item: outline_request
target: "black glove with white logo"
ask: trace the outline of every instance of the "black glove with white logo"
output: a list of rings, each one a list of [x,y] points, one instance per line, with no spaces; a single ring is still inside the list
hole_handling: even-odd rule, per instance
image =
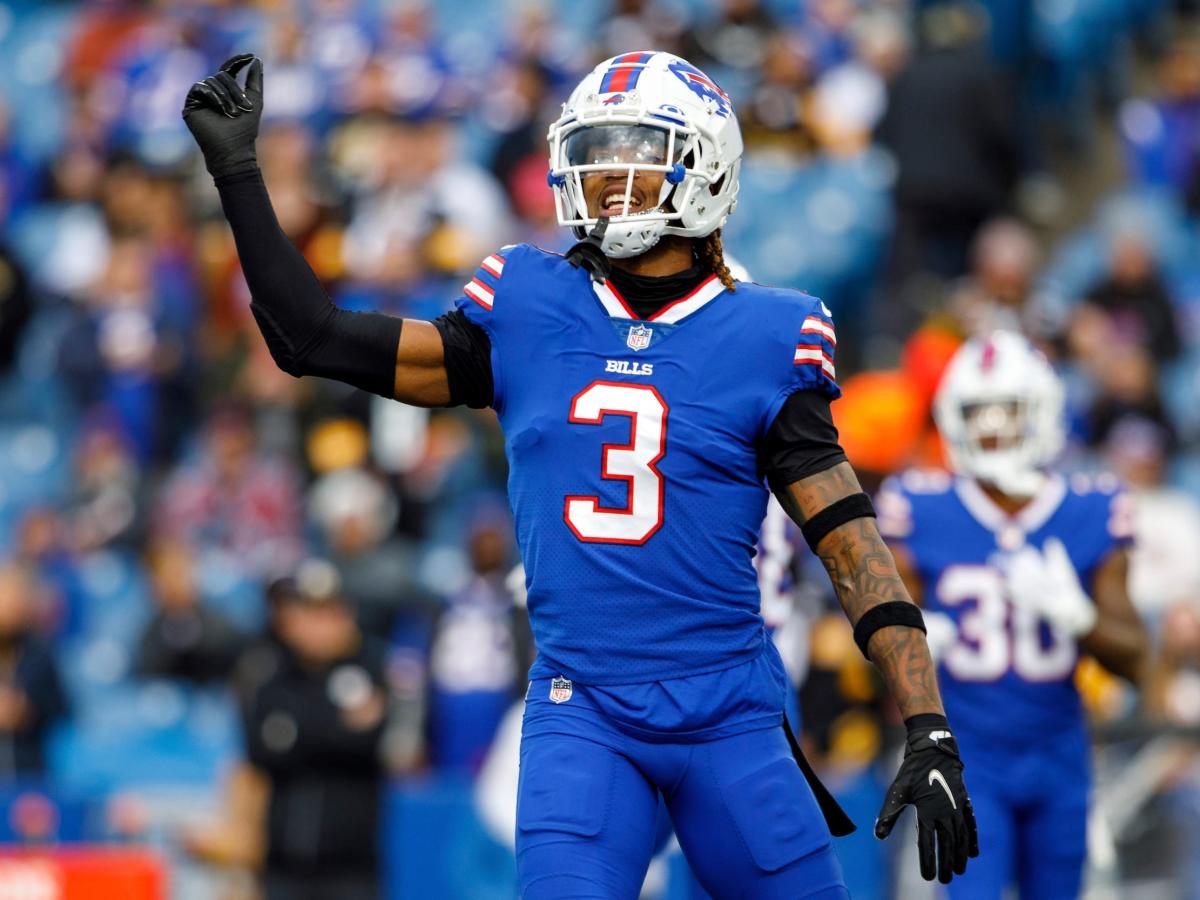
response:
[[[916,809],[918,824],[918,850],[921,875],[930,882],[936,876],[941,883],[949,883],[954,875],[965,874],[968,858],[979,855],[978,838],[974,814],[962,777],[963,764],[946,718],[936,714],[921,714],[907,719],[908,734],[904,759],[897,775],[888,791],[875,826],[875,835],[884,840],[891,832],[904,807],[911,803]]]
[[[217,72],[192,86],[187,95],[182,113],[186,124],[200,147],[208,170],[214,178],[254,171],[257,167],[255,144],[262,112],[263,85],[262,62],[251,54],[239,54],[228,59]],[[249,64],[245,90],[237,82],[238,73]]]

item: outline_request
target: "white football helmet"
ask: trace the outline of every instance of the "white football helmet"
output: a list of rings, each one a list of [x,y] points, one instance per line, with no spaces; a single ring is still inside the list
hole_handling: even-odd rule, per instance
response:
[[[1060,452],[1065,439],[1063,386],[1046,358],[1021,335],[1007,331],[998,331],[971,339],[958,350],[944,373],[934,403],[934,417],[944,438],[952,467],[960,473],[993,485],[1013,497],[1033,496],[1046,478],[1044,470]]]
[[[550,158],[549,183],[553,187],[558,221],[582,239],[600,218],[588,215],[583,182],[588,173],[626,172],[625,189],[612,199],[622,205],[609,216],[601,247],[606,256],[621,258],[635,256],[653,247],[664,234],[703,238],[721,226],[735,206],[743,139],[728,96],[700,70],[671,53],[647,51],[623,54],[599,64],[572,92],[559,118],[549,129]],[[657,202],[633,210],[633,181],[638,171],[665,173]]]

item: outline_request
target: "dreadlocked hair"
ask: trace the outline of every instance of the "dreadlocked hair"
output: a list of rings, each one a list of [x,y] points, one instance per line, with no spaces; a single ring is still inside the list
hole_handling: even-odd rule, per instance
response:
[[[717,275],[724,287],[731,292],[736,291],[735,282],[729,269],[724,260],[721,232],[718,228],[705,237],[703,241],[697,245],[696,254],[698,261],[705,266],[708,270]]]

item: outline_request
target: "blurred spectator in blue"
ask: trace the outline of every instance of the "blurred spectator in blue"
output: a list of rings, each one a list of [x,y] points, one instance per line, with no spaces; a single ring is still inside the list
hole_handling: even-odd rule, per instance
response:
[[[264,879],[266,900],[370,900],[379,896],[379,823],[385,776],[383,757],[388,708],[385,675],[386,646],[361,634],[341,590],[335,568],[325,561],[310,560],[298,568],[293,586],[280,593],[276,619],[280,644],[274,665],[249,692],[245,725],[248,759],[270,782]]]
[[[812,91],[811,116],[821,142],[829,153],[840,156],[853,156],[868,145],[886,110],[888,84],[904,66],[909,58],[911,39],[906,23],[896,15],[886,12],[858,15],[850,32],[852,54],[843,61],[822,71]]]
[[[367,633],[385,639],[391,634],[399,617],[410,622],[427,622],[433,614],[433,599],[417,586],[415,576],[419,568],[418,547],[396,535],[397,501],[386,482],[363,468],[347,467],[324,474],[313,485],[308,494],[309,516],[320,532],[324,553],[339,571],[344,592],[355,606],[360,626]]]
[[[964,3],[939,3],[924,11],[919,23],[919,51],[895,77],[890,86],[886,112],[878,128],[878,138],[894,155],[898,168],[895,192],[897,227],[890,274],[893,284],[903,290],[910,276],[925,271],[941,278],[953,278],[965,272],[970,241],[984,221],[1006,211],[1018,171],[1015,109],[995,66],[990,62],[982,42],[984,26],[974,8]]]
[[[1134,178],[1146,184],[1167,186],[1186,198],[1192,214],[1200,215],[1200,41],[1195,37],[1180,36],[1175,40],[1159,67],[1159,95],[1154,98],[1130,99],[1121,108],[1119,120],[1121,133],[1126,145],[1127,163]]]
[[[100,412],[85,420],[75,447],[74,478],[63,514],[66,544],[76,553],[87,553],[110,545],[131,546],[141,539],[143,510],[141,470],[119,421]]]
[[[98,206],[105,165],[103,155],[86,141],[69,141],[48,166],[44,200],[10,226],[10,235],[22,250],[35,285],[51,295],[71,297],[81,293],[101,277],[108,260],[110,239],[108,227]]]
[[[430,654],[429,738],[431,762],[437,769],[474,776],[484,762],[496,730],[513,700],[520,695],[532,657],[532,641],[524,608],[515,606],[505,578],[511,564],[510,526],[498,517],[486,517],[472,527],[467,544],[472,577],[465,587],[449,596],[434,628]]]
[[[256,447],[256,436],[248,409],[232,404],[216,407],[205,424],[199,452],[178,466],[166,480],[151,516],[151,527],[156,535],[183,539],[199,550],[221,551],[238,576],[258,578],[277,573],[295,565],[302,553],[302,513],[298,475],[289,461],[260,453]]]
[[[583,73],[594,62],[641,47],[667,50],[672,40],[671,12],[663,9],[653,0],[615,0],[612,11],[600,17],[593,34],[583,35],[576,28],[565,27],[559,22],[552,5],[536,1],[511,5],[501,57],[513,63],[532,62],[542,67],[550,78],[552,96],[563,99]],[[491,72],[484,72],[481,89],[486,91],[490,85]],[[591,40],[598,41],[599,48],[590,45]]]
[[[219,28],[223,17],[214,17],[208,6],[176,3],[167,6],[161,13],[133,32],[112,59],[113,67],[107,74],[103,113],[108,118],[110,146],[130,150],[144,161],[158,165],[176,165],[192,153],[192,147],[179,114],[179,99],[191,84],[203,78],[214,62],[221,59],[229,49],[229,36]]]
[[[434,107],[448,111],[462,112],[467,107],[469,99],[465,86],[455,71],[435,32],[431,6],[421,0],[406,0],[390,6],[380,27],[376,54],[372,62],[381,71],[389,102],[385,111],[402,116],[419,115]]]
[[[38,776],[45,770],[45,744],[51,725],[68,714],[68,704],[58,667],[50,647],[34,632],[33,587],[28,575],[20,566],[10,562],[0,565],[0,773],[10,776]]]
[[[301,122],[313,127],[320,127],[328,123],[333,113],[328,92],[328,84],[317,62],[310,54],[310,38],[303,19],[291,10],[284,9],[269,18],[264,59],[272,77],[265,83],[264,115],[268,122]]]
[[[799,29],[811,43],[814,63],[819,72],[849,60],[853,52],[852,28],[862,5],[856,0],[808,0],[796,5],[800,8]]]
[[[182,410],[173,409],[188,392],[176,382],[182,377],[185,339],[179,327],[159,304],[171,291],[158,292],[153,245],[147,237],[131,233],[113,236],[104,270],[73,306],[71,323],[60,344],[59,367],[85,409],[102,404],[114,413],[142,462],[158,457],[174,446],[177,433],[166,426],[170,421],[182,427],[175,413],[187,414],[187,403]]]
[[[355,284],[345,305],[386,309],[401,314],[432,318],[444,311],[453,283],[444,279],[458,276],[511,238],[510,220],[503,192],[492,176],[481,167],[456,157],[453,121],[436,109],[414,119],[381,118],[357,119],[341,129],[335,140],[335,161],[342,176],[350,182],[355,196],[354,211],[346,231],[343,252],[348,276]]]
[[[232,624],[218,613],[204,606],[199,595],[194,572],[195,562],[192,550],[182,542],[166,540],[154,543],[146,550],[145,559],[155,611],[140,638],[134,669],[139,676],[180,679],[202,685],[222,681],[230,675],[244,643],[244,638]]]
[[[343,111],[339,101],[351,88],[352,84],[368,62],[375,39],[373,33],[376,24],[364,5],[355,0],[314,0],[305,7],[304,56],[320,69],[322,80],[327,84],[331,102],[337,111]]]
[[[35,201],[38,187],[32,166],[20,151],[13,140],[10,112],[7,103],[0,99],[0,223],[6,223],[19,214],[31,203]]]

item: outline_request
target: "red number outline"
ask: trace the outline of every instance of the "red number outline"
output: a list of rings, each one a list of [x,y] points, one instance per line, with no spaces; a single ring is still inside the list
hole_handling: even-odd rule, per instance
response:
[[[665,456],[669,407],[655,386],[599,379],[589,384],[572,398],[568,421],[575,424],[601,424],[607,415],[620,415],[631,419],[629,443],[625,444],[607,443],[602,445],[601,478],[627,482],[627,501],[624,508],[600,507],[600,497],[593,495],[569,495],[565,497],[563,517],[566,525],[579,540],[584,542],[632,545],[642,545],[660,529],[663,523],[665,480],[656,464]],[[631,410],[600,407],[594,419],[577,415],[577,404],[584,395],[597,386],[610,386],[651,392],[662,407],[662,424],[658,453],[644,465],[656,476],[658,483],[658,497],[655,523],[645,535],[638,539],[587,537],[579,532],[569,518],[569,511],[572,500],[591,503],[591,513],[606,513],[633,516],[634,477],[609,472],[609,453],[614,450],[633,451],[636,447],[636,440],[639,412]]]

